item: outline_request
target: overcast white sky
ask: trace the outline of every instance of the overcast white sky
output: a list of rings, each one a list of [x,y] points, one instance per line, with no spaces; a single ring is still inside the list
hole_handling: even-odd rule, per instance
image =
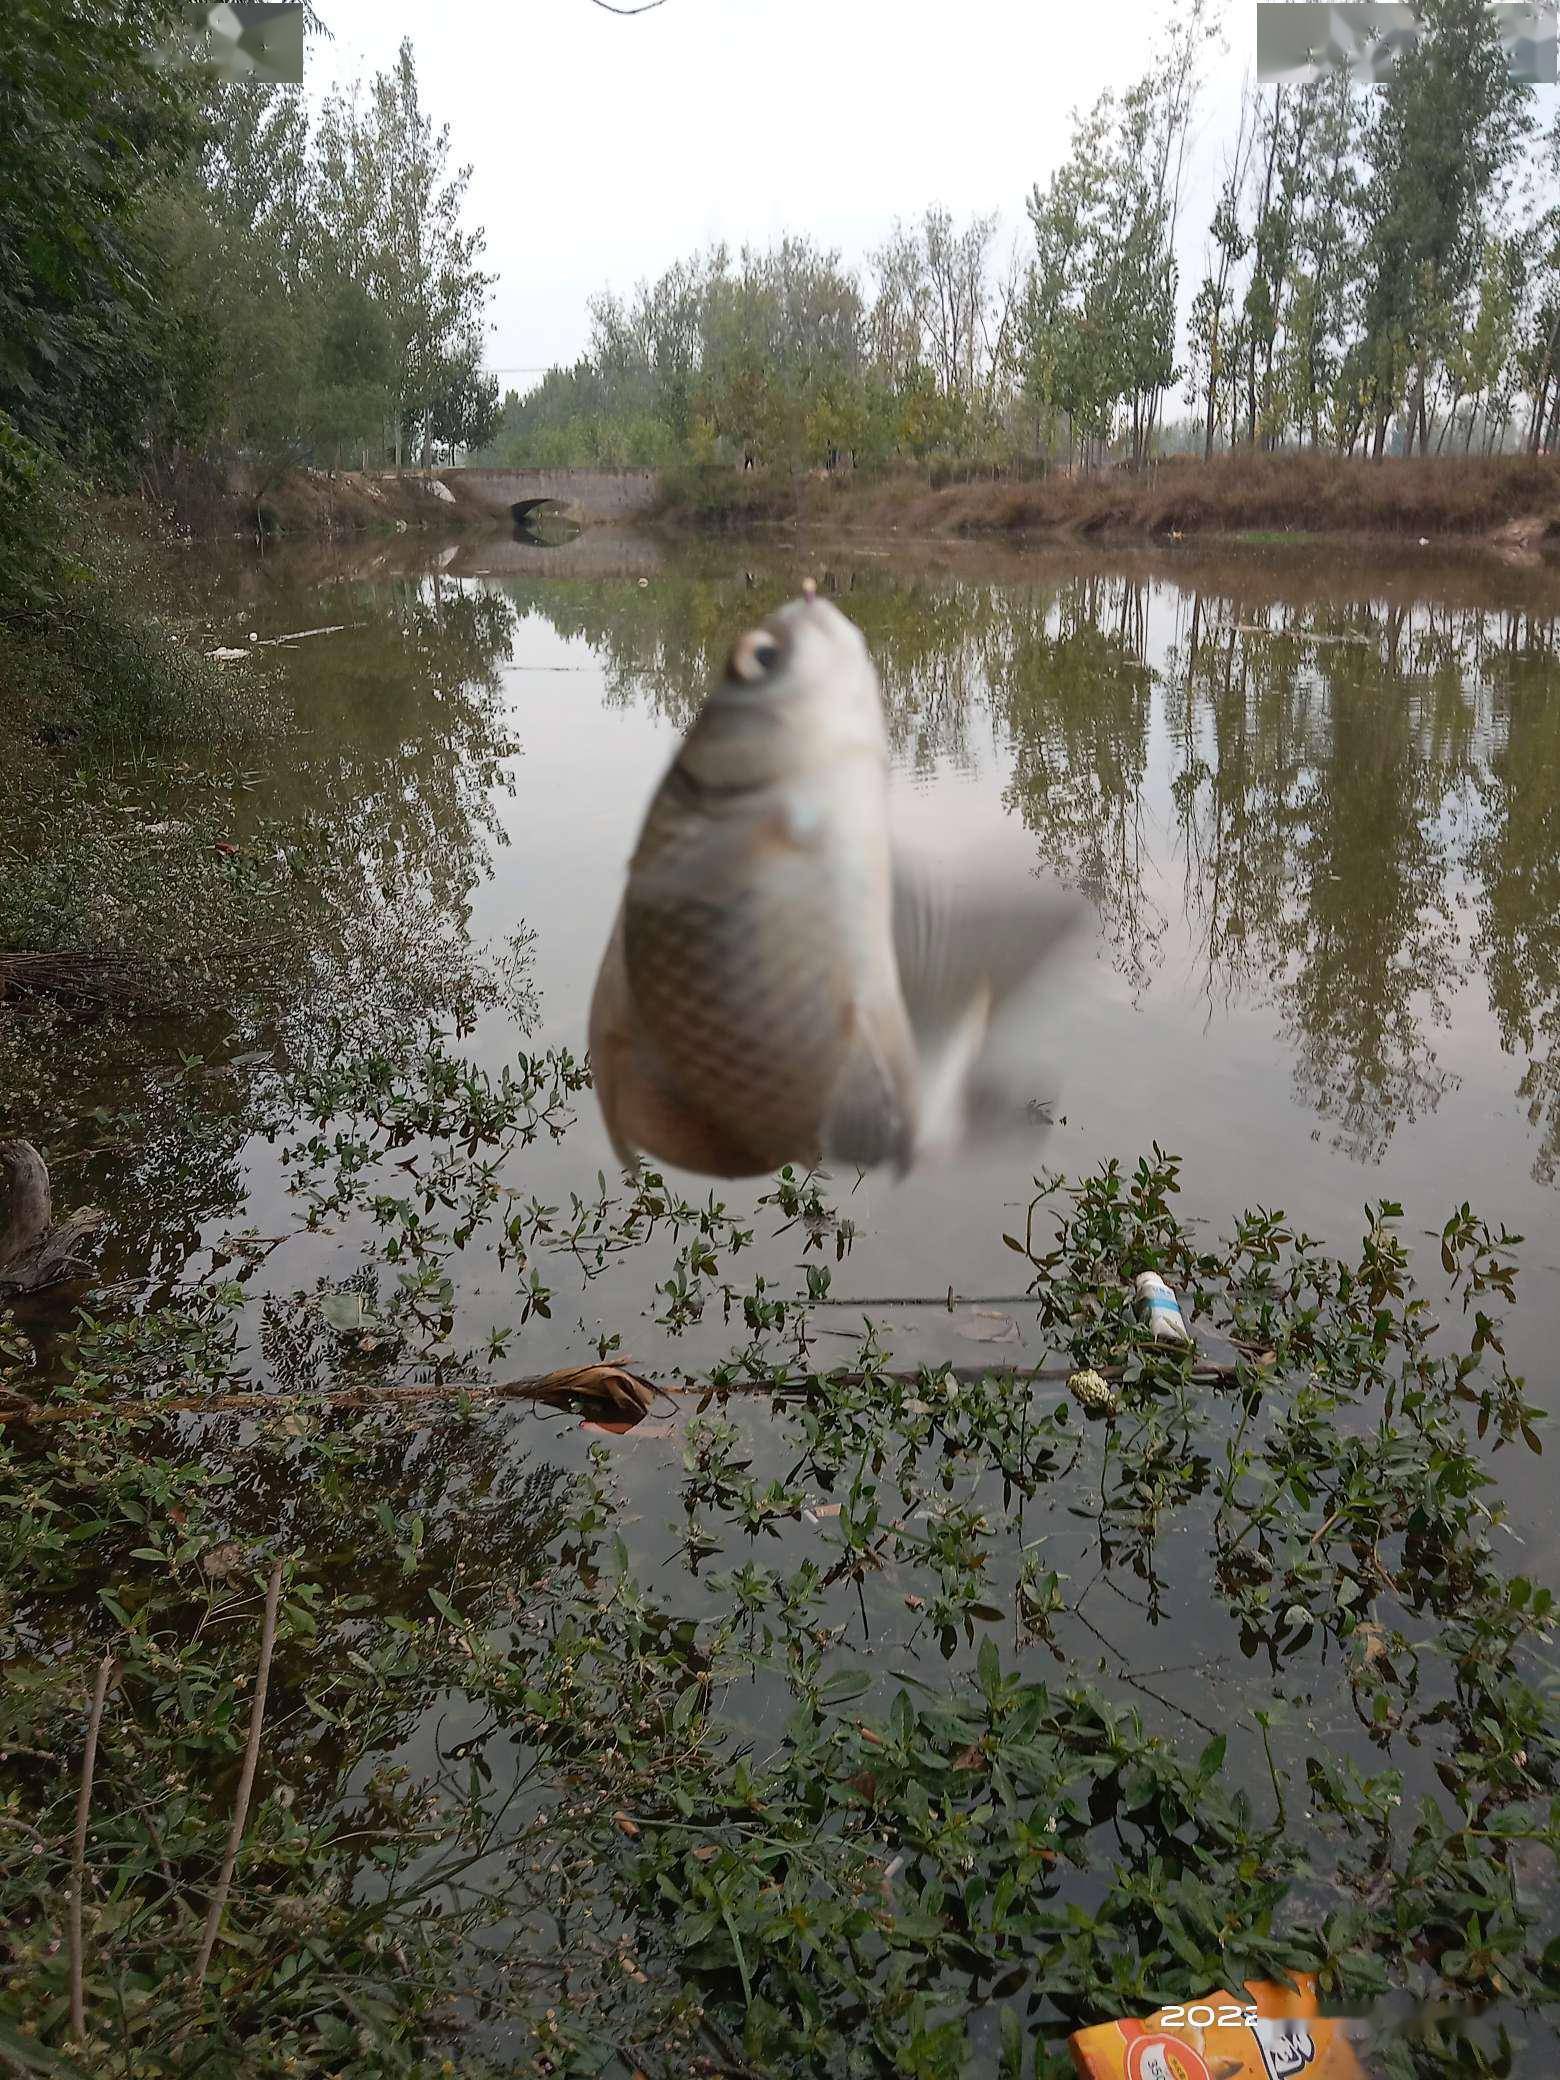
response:
[[[335,41],[309,49],[311,95],[390,65],[402,35],[412,37],[425,109],[451,126],[454,161],[473,165],[467,214],[487,229],[487,267],[497,275],[488,358],[507,387],[529,388],[532,369],[575,358],[588,341],[587,297],[606,285],[624,291],[713,239],[764,244],[784,230],[804,231],[858,264],[893,224],[940,201],[957,215],[999,209],[1002,245],[1028,233],[1023,201],[1066,153],[1070,110],[1141,74],[1169,0],[1110,0],[1109,6],[1030,0],[675,0],[635,18],[618,18],[586,0],[317,0]],[[1226,51],[1208,67],[1183,242],[1183,272],[1199,264],[1219,158],[1255,55],[1255,0],[1226,0]]]

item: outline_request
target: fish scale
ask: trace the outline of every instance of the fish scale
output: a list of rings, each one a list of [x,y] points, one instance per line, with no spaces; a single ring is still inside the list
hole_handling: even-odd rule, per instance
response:
[[[689,1066],[679,1079],[691,1100],[732,1124],[759,1167],[818,1156],[819,1094],[829,1083],[842,1046],[840,1004],[830,1000],[824,971],[825,945],[819,932],[765,930],[765,910],[773,899],[762,887],[747,887],[710,902],[681,902],[665,909],[629,899],[625,906],[625,951],[635,1004],[662,1059]]]

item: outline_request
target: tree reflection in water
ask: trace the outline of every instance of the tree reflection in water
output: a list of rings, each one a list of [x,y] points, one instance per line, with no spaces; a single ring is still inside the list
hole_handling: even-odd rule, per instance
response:
[[[1553,1182],[1560,1148],[1560,946],[1557,942],[1557,720],[1551,686],[1556,625],[1547,578],[1464,565],[1435,598],[1419,577],[1355,575],[1332,560],[1312,583],[1249,560],[1197,565],[1188,583],[1089,568],[1000,580],[888,569],[845,553],[826,563],[829,583],[867,635],[881,672],[896,756],[913,770],[967,760],[978,714],[996,724],[1012,761],[1004,801],[1035,835],[1037,860],[1091,897],[1135,996],[1152,984],[1172,923],[1164,898],[1177,879],[1208,1005],[1260,998],[1276,1011],[1297,1094],[1352,1159],[1379,1162],[1396,1128],[1434,1110],[1453,1080],[1436,1045],[1456,993],[1483,976],[1504,1047],[1527,1056],[1517,1089],[1539,1139],[1534,1175]],[[510,598],[600,657],[609,703],[645,703],[680,730],[693,718],[736,629],[795,590],[794,573],[769,567],[747,585],[741,576],[662,576],[652,590],[614,581],[510,582]],[[1156,778],[1170,790],[1169,825],[1154,812]],[[1494,608],[1489,600],[1531,593],[1534,607]]]

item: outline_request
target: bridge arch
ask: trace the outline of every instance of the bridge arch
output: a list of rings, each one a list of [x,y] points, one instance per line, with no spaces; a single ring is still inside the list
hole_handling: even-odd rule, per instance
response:
[[[659,495],[659,474],[654,470],[540,469],[500,469],[467,466],[444,469],[436,473],[463,500],[485,505],[496,514],[520,523],[544,507],[578,523],[627,518],[654,508]]]

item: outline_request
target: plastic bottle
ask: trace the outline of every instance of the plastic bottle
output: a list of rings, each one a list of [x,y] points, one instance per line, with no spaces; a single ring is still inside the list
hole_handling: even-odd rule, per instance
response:
[[[1156,1341],[1188,1345],[1193,1341],[1172,1291],[1155,1272],[1145,1271],[1136,1277],[1134,1284],[1139,1313]]]

